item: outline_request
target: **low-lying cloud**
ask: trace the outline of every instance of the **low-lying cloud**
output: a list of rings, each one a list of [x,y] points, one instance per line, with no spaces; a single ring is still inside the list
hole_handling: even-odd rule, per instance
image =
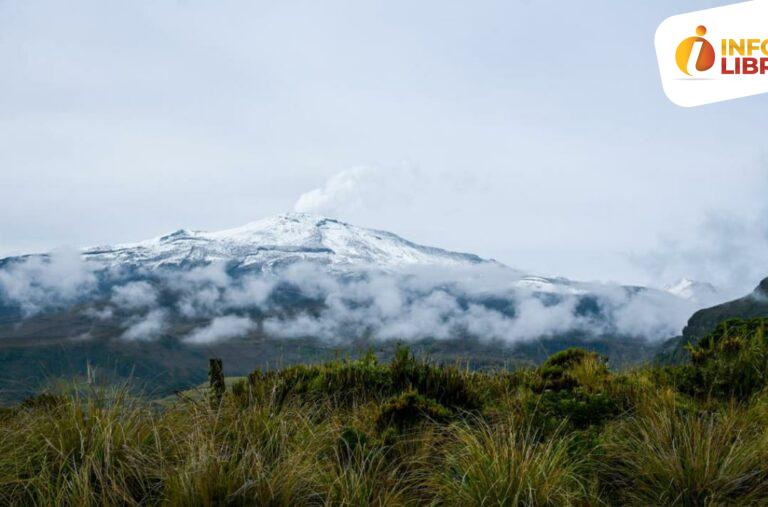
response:
[[[209,344],[243,336],[257,327],[257,324],[249,318],[232,315],[229,315],[215,318],[206,326],[197,329],[184,339],[185,343],[196,344]]]
[[[130,310],[133,310],[157,306],[157,291],[152,285],[145,281],[138,281],[115,287],[112,290],[111,302],[116,306]]]
[[[163,309],[154,309],[143,315],[139,315],[132,317],[129,321],[129,327],[122,333],[121,338],[130,341],[140,340],[145,341],[154,340],[161,337],[166,328],[167,322],[167,312]]]
[[[445,271],[422,270],[394,275],[369,274],[362,280],[340,281],[326,273],[314,271],[306,266],[301,268],[303,284],[311,295],[321,298],[325,305],[316,313],[305,312],[298,315],[270,317],[264,320],[264,331],[271,335],[286,337],[315,336],[330,340],[338,340],[345,336],[369,336],[376,339],[416,340],[423,338],[447,339],[452,337],[471,336],[483,339],[516,342],[576,332],[592,335],[618,334],[655,339],[669,337],[678,333],[694,309],[691,303],[657,291],[633,291],[619,286],[582,284],[577,288],[546,293],[531,290],[520,284],[518,275],[503,268],[460,269]],[[597,312],[586,311],[579,306],[586,296],[594,299]],[[297,278],[294,272],[286,277],[295,282]]]
[[[27,316],[58,303],[94,299],[82,313],[98,322],[118,323],[122,328],[122,340],[154,340],[168,333],[176,322],[207,322],[178,338],[188,344],[207,344],[247,336],[257,330],[276,338],[314,337],[335,342],[359,338],[379,340],[409,340],[469,337],[513,343],[574,332],[588,336],[624,335],[656,340],[677,335],[695,308],[691,303],[659,291],[629,289],[616,285],[523,279],[520,273],[499,265],[482,265],[459,268],[416,268],[394,272],[367,270],[336,273],[319,264],[297,263],[274,272],[230,272],[225,264],[211,264],[188,269],[147,271],[128,275],[104,272],[76,258],[63,262],[51,260],[29,260],[1,271],[5,298],[23,307]],[[98,280],[108,291],[94,292]],[[56,277],[56,269],[62,269],[64,276]],[[4,289],[12,279],[12,290]]]
[[[18,306],[25,315],[30,316],[52,307],[58,307],[70,304],[92,292],[96,287],[97,280],[95,274],[97,266],[90,265],[82,261],[79,252],[73,249],[59,249],[46,256],[31,256],[11,263],[0,270],[0,296]]]

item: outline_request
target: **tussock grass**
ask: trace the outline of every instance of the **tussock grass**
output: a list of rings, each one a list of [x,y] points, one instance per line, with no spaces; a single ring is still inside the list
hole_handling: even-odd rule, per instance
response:
[[[77,388],[41,394],[0,412],[0,505],[80,506],[169,505],[173,506],[490,505],[516,506],[605,505],[768,505],[768,377],[759,372],[765,363],[764,328],[752,321],[743,325],[731,322],[697,348],[696,362],[673,368],[648,367],[625,373],[612,372],[598,354],[576,350],[559,352],[538,368],[514,372],[481,373],[419,361],[403,349],[390,364],[380,364],[372,357],[257,373],[224,389],[218,381],[211,390],[160,403],[137,396],[129,388]]]
[[[574,505],[587,499],[587,488],[580,472],[585,463],[585,458],[568,455],[572,437],[557,433],[545,438],[530,426],[511,419],[499,424],[491,425],[481,420],[468,421],[448,429],[449,440],[434,485],[438,503],[446,505],[556,506],[563,505]]]
[[[162,429],[164,447],[159,463],[165,487],[158,501],[172,505],[294,505],[307,503],[317,495],[313,477],[316,451],[327,439],[324,427],[313,424],[311,414],[297,410],[285,409],[278,416],[267,407],[256,406],[241,410],[225,402],[212,409],[203,404],[177,406],[172,413],[155,420],[155,424]]]
[[[150,407],[129,397],[125,389],[84,394],[79,393],[44,403],[24,406],[11,417],[6,418],[0,426],[0,501],[5,504],[22,505],[101,505],[138,503],[138,499],[155,495],[161,488],[161,478],[156,475],[155,458],[158,441],[157,427],[147,422],[152,420]]]
[[[606,432],[603,448],[606,483],[611,484],[617,494],[627,505],[682,505],[686,506],[735,504],[742,505],[764,504],[768,499],[768,449],[763,427],[751,424],[750,416],[742,409],[732,407],[716,412],[700,412],[678,407],[666,400],[651,400],[638,415],[617,423]]]

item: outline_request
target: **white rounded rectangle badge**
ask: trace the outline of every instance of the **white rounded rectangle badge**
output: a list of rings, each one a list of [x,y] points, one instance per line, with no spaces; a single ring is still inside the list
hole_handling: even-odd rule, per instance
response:
[[[691,107],[754,95],[768,92],[768,0],[754,0],[746,2],[673,16],[663,21],[656,31],[655,44],[663,89],[670,100],[679,106]]]

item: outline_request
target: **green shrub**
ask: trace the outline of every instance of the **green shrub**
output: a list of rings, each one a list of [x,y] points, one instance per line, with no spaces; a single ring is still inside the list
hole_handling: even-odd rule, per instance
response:
[[[573,347],[558,352],[552,355],[543,363],[542,368],[560,368],[564,370],[570,370],[587,360],[601,358],[603,362],[606,358],[603,358],[596,353],[579,348]]]
[[[683,366],[670,368],[675,375],[682,391],[693,396],[702,397],[711,396],[720,399],[734,398],[743,401],[765,388],[768,381],[768,318],[759,318],[750,320],[732,319],[721,322],[713,332],[699,340],[697,344],[688,346],[691,362]]]
[[[20,408],[25,409],[54,409],[59,407],[66,403],[67,399],[61,396],[46,392],[44,392],[39,394],[25,398],[20,404]]]
[[[390,366],[391,382],[397,393],[410,388],[414,389],[419,393],[449,408],[466,411],[476,411],[482,408],[484,404],[481,394],[473,388],[469,380],[470,374],[453,366],[437,365],[415,359],[409,348],[399,347]]]
[[[536,411],[539,416],[539,425],[550,431],[565,423],[576,429],[585,429],[593,425],[600,424],[616,416],[619,412],[619,404],[606,393],[590,393],[579,390],[572,391],[544,392],[537,401],[529,401],[530,409]]]
[[[392,386],[388,368],[378,364],[374,354],[370,353],[359,360],[349,360],[335,361],[319,365],[296,365],[277,371],[264,372],[256,371],[249,375],[249,383],[252,389],[263,396],[271,395],[280,406],[290,398],[297,397],[309,401],[328,399],[337,404],[348,404],[373,398],[381,398],[391,394]]]
[[[376,421],[377,428],[382,431],[392,426],[400,431],[414,426],[424,421],[444,422],[450,419],[452,415],[451,411],[437,402],[422,395],[411,389],[387,400],[383,403]]]
[[[477,411],[483,407],[483,398],[470,384],[470,374],[455,367],[436,365],[414,358],[408,348],[397,348],[395,356],[390,364],[381,366],[371,352],[359,360],[335,361],[319,365],[295,365],[276,372],[255,371],[249,375],[249,383],[253,391],[272,396],[280,406],[290,398],[298,398],[307,401],[330,400],[336,404],[345,405],[372,400],[377,401],[413,389],[420,394],[450,408],[466,411]]]
[[[552,431],[564,424],[576,429],[585,429],[602,423],[618,415],[626,404],[620,396],[616,396],[621,381],[611,374],[607,368],[606,359],[598,354],[580,349],[567,349],[552,356],[538,369],[535,376],[529,381],[531,389],[536,395],[528,398],[525,403],[527,412],[533,415],[537,425],[547,431]]]

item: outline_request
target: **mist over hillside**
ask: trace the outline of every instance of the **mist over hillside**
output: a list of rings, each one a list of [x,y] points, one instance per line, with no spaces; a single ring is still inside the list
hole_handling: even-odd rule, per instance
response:
[[[637,287],[579,282],[526,275],[492,260],[414,244],[390,233],[359,228],[330,219],[307,214],[285,214],[231,230],[209,233],[181,230],[159,238],[138,243],[4,259],[0,280],[6,312],[27,319],[72,305],[81,305],[80,313],[96,322],[122,318],[127,325],[122,339],[150,340],[163,334],[166,317],[213,320],[210,325],[189,339],[198,343],[246,334],[250,317],[259,316],[262,330],[273,336],[336,339],[367,334],[382,339],[448,338],[463,334],[511,342],[523,341],[571,331],[626,334],[654,340],[677,332],[695,304],[665,292]]]
[[[360,228],[339,221],[305,213],[289,213],[220,232],[182,230],[147,241],[9,258],[0,261],[0,345],[8,371],[28,372],[24,367],[43,357],[51,369],[54,357],[72,360],[77,371],[87,362],[120,358],[122,371],[139,357],[163,371],[175,356],[180,366],[187,360],[199,362],[210,353],[232,357],[245,368],[293,357],[304,361],[313,355],[371,346],[386,349],[401,341],[419,345],[433,354],[449,359],[462,341],[478,348],[477,357],[534,362],[563,347],[577,343],[605,352],[618,364],[645,359],[657,344],[679,333],[698,302],[658,289],[533,276],[479,256],[415,244],[391,233]],[[153,358],[155,348],[165,350]]]

